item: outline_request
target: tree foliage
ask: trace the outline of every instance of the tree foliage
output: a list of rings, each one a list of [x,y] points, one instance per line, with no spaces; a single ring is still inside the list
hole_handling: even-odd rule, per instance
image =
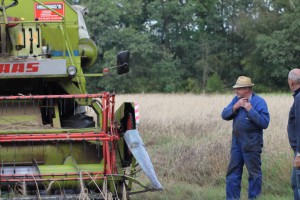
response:
[[[298,34],[300,30],[300,11],[299,6],[300,2],[292,0],[247,0],[243,1],[237,0],[177,0],[162,0],[158,1],[150,0],[81,0],[80,4],[87,6],[90,12],[86,18],[86,22],[92,39],[96,42],[101,52],[97,63],[91,71],[100,73],[104,67],[112,67],[116,65],[116,56],[119,51],[126,50],[130,51],[131,57],[131,68],[128,74],[118,76],[113,68],[110,75],[102,78],[88,78],[88,85],[90,90],[106,90],[126,93],[133,92],[200,92],[204,91],[213,92],[223,87],[230,89],[238,76],[243,75],[250,76],[256,84],[259,90],[267,92],[272,91],[287,90],[286,79],[289,70],[299,66],[298,61],[300,54],[300,38]]]

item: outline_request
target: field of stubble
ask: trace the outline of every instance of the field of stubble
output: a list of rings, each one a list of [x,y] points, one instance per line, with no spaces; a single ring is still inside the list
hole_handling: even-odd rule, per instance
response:
[[[136,195],[132,196],[132,199],[178,199],[221,200],[225,199],[225,174],[229,157],[229,153],[231,140],[231,122],[222,120],[220,116],[222,109],[232,100],[234,93],[223,95],[204,95],[182,94],[144,94],[116,95],[116,103],[135,101],[139,103],[140,119],[141,117],[139,130],[153,163],[158,177],[164,188],[163,192],[154,192]],[[289,183],[290,171],[292,160],[292,153],[289,146],[286,130],[288,112],[293,100],[291,94],[260,94],[267,102],[271,118],[269,127],[264,133],[264,146],[262,166],[263,170],[263,191],[260,200],[288,200],[293,199]],[[245,168],[242,184],[242,199],[247,199],[247,173]]]

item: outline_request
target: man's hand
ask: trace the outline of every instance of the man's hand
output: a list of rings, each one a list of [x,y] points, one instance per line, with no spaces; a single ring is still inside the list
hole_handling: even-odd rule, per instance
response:
[[[300,156],[295,156],[294,161],[294,167],[299,168],[300,166]]]
[[[250,106],[248,105],[247,104],[250,104],[251,107],[249,108],[250,109],[246,111],[249,111],[252,107],[253,106],[249,103],[248,103],[248,99],[246,98],[241,98],[240,100],[239,98],[239,102],[238,100],[235,105],[233,107],[233,112],[235,112],[238,108],[243,107],[246,109],[245,105],[246,106],[247,105],[248,108]]]
[[[248,102],[245,102],[243,106],[248,112],[249,112],[252,107],[252,104]]]

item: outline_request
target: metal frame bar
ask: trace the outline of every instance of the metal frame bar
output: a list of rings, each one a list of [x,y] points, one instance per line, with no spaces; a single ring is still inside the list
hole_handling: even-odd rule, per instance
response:
[[[68,141],[93,141],[97,140],[102,141],[110,141],[117,140],[120,138],[117,136],[110,136],[103,132],[101,133],[81,133],[75,134],[77,133],[67,134],[63,133],[53,134],[23,134],[19,135],[10,134],[0,135],[0,142],[19,142],[38,141],[63,141],[61,140]]]
[[[50,176],[54,177],[55,176],[72,176],[77,175],[79,176],[80,174],[85,175],[96,175],[103,174],[103,172],[85,172],[81,173],[77,172],[79,173],[56,173],[40,174],[5,174],[1,176],[4,177],[13,177],[11,178],[20,177],[35,177]]]
[[[64,98],[68,99],[75,98],[107,98],[108,95],[109,97],[109,92],[108,94],[104,93],[100,94],[75,94],[67,95],[69,94],[57,95],[33,95],[15,96],[0,96],[0,100],[11,100],[28,99],[55,99]]]

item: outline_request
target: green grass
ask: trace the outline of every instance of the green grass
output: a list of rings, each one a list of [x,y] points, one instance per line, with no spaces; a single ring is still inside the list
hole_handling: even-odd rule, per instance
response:
[[[153,200],[180,200],[184,199],[195,200],[224,200],[226,195],[225,187],[225,172],[219,174],[213,175],[203,183],[199,183],[183,181],[177,179],[183,176],[181,175],[172,174],[175,176],[161,179],[161,183],[165,190],[158,192],[150,192],[131,196],[132,200],[146,199]],[[290,184],[291,156],[283,154],[273,155],[263,153],[262,159],[263,181],[262,193],[259,200],[290,200],[294,198]],[[248,173],[245,167],[242,182],[241,200],[247,200],[248,180]],[[186,173],[190,173],[187,170]]]
[[[200,187],[198,184],[193,184],[186,182],[177,182],[173,183],[169,182],[162,182],[163,186],[164,186],[164,190],[159,192],[150,192],[142,194],[132,195],[131,198],[133,200],[145,199],[150,200],[186,200],[184,199],[193,200],[223,200],[226,198],[225,183],[225,176],[223,182],[224,183],[217,185],[209,185]],[[263,182],[262,194],[258,200],[293,200],[292,191],[290,187],[289,184],[283,183],[269,183]],[[247,185],[245,176],[242,185],[241,200],[247,200]],[[279,191],[278,187],[272,188],[269,186],[271,185],[281,186]]]
[[[166,200],[187,199],[191,200],[196,199],[194,200],[209,199],[225,199],[225,196],[224,189],[220,187],[215,188],[201,187],[195,184],[191,184],[183,182],[179,182],[175,183],[167,183],[163,186],[165,187],[163,191],[159,192],[154,192],[141,194],[133,196],[132,197],[133,200],[136,199],[158,200]]]

